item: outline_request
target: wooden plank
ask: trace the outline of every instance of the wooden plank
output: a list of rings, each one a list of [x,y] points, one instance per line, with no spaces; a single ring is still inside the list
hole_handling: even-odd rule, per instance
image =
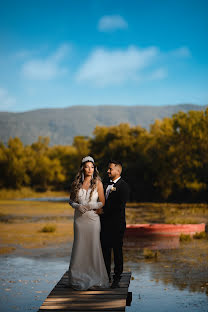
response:
[[[63,284],[57,284],[54,288],[54,289],[58,289],[63,288],[64,290],[64,288],[68,290],[69,291],[73,289],[73,288],[69,286],[65,283],[61,283]],[[110,285],[108,288],[95,287],[91,289],[88,289],[88,291],[99,290],[103,290],[110,289]],[[130,282],[127,283],[127,282],[124,283],[122,282],[119,283],[120,287],[124,288],[123,287],[129,288],[128,287]]]
[[[58,288],[60,289],[55,289],[51,291],[51,293],[47,296],[59,296],[57,297],[64,296],[68,296],[68,297],[72,295],[83,295],[81,296],[90,295],[97,295],[95,294],[103,295],[107,295],[109,294],[114,295],[119,294],[123,295],[127,294],[128,290],[128,288],[118,288],[114,289],[102,290],[81,291],[71,290],[70,288],[70,292],[65,289],[64,289]]]
[[[54,298],[54,296],[47,298],[46,299],[44,302],[67,302],[75,300],[78,300],[76,299],[83,301],[95,299],[95,296],[96,296],[96,300],[105,299],[112,299],[112,294],[104,295],[96,294],[98,295],[87,295],[82,296],[78,295],[70,295],[70,299],[69,297],[64,297],[66,298],[60,297]],[[123,294],[119,295],[115,294],[113,296],[114,299],[122,299],[124,298]]]
[[[127,275],[131,275],[131,271],[124,271],[123,273],[122,271],[122,276]],[[68,274],[68,270],[62,275],[65,276]],[[115,274],[111,272],[111,275]]]
[[[59,286],[57,287],[56,287],[51,291],[63,292],[61,291],[68,293],[68,294],[72,292],[72,290],[71,288],[67,288]],[[122,291],[123,290],[128,290],[129,285],[125,284],[126,285],[121,285],[121,283],[119,288],[118,288],[115,288],[116,292],[119,289]],[[95,291],[104,291],[111,290],[110,286],[107,290],[105,289],[101,289],[87,290],[85,290],[90,292]],[[78,292],[78,290],[73,290],[73,291]],[[125,294],[125,291],[124,292]]]
[[[125,299],[115,299],[114,301],[114,296],[108,299],[102,298],[97,298],[97,295],[96,297],[96,301],[94,300],[95,298],[87,299],[89,298],[84,298],[80,297],[80,299],[78,303],[77,298],[68,298],[68,302],[61,302],[57,303],[59,305],[63,305],[74,304],[76,305],[80,303],[80,302],[90,304],[90,305],[93,304],[93,305],[96,304],[106,303],[109,305],[111,305],[116,306],[125,304]],[[52,301],[47,302],[43,301],[45,302],[41,305],[43,306],[47,306],[47,305],[51,306],[52,305],[56,305],[56,303],[56,302]]]
[[[127,274],[123,274],[122,273],[121,278],[129,278],[130,275],[131,277],[131,273],[125,273]],[[68,278],[68,274],[64,275],[63,274],[62,278]],[[111,276],[112,277],[115,275],[112,273]]]
[[[75,290],[71,288],[65,287],[67,285],[68,277],[67,272],[66,272],[52,290],[43,303],[38,311],[43,311],[50,310],[56,312],[64,311],[65,312],[69,311],[70,312],[99,311],[105,312],[110,311],[125,311],[126,304],[127,302],[128,288],[130,281],[131,276],[131,272],[123,272],[120,282],[120,287],[115,289],[107,288],[101,288],[97,287],[96,289],[80,291],[82,290]]]
[[[78,310],[64,310],[64,312],[78,312]],[[103,312],[116,311],[109,308],[108,310],[102,310],[102,312]],[[83,309],[85,310],[79,310],[79,312],[87,312],[91,310],[89,310]],[[48,310],[44,309],[39,309],[38,312],[43,311],[41,312],[45,311],[44,312]],[[56,309],[51,310],[54,312],[60,312],[59,308],[58,310]],[[123,309],[121,310],[115,310],[117,311],[115,312],[122,312],[126,310]]]
[[[121,277],[120,281],[123,282],[128,282],[130,279],[131,275],[129,274],[130,275],[121,276]],[[62,277],[59,281],[58,283],[65,282],[69,281],[68,280],[68,277],[66,276],[67,277]],[[113,281],[113,276],[112,279]]]
[[[64,288],[65,287],[66,288],[70,288],[72,287],[68,286],[68,282],[64,282],[62,281],[58,283],[57,283],[56,287],[59,286],[60,288],[60,286]],[[130,281],[120,281],[119,284],[122,285],[129,285]],[[104,287],[100,287],[98,286],[95,288],[104,289]],[[107,288],[106,286],[105,289]]]
[[[101,311],[106,310],[115,311],[120,310],[125,311],[125,304],[116,306],[117,305],[107,305],[107,303],[100,303],[88,304],[87,302],[82,305],[79,304],[79,302],[76,306],[75,304],[61,305],[42,306],[41,307],[40,311],[47,310],[53,310],[55,309],[61,311],[69,310],[69,311],[73,310],[80,311]]]
[[[66,284],[67,285],[68,283],[68,279],[64,279],[60,280],[57,284]],[[129,279],[130,281],[129,277],[128,279],[121,279],[120,282],[123,283],[129,283]]]
[[[121,278],[125,278],[131,276],[131,272],[124,272],[123,274],[122,272]],[[68,274],[65,274],[61,277],[64,278],[68,278]],[[111,273],[111,277],[115,276],[113,275],[115,274]]]
[[[44,310],[51,309],[57,309],[64,310],[68,309],[69,310],[84,310],[82,309],[89,310],[101,310],[99,311],[111,309],[120,310],[125,309],[126,303],[126,299],[115,299],[114,301],[113,297],[111,300],[97,300],[91,301],[93,302],[87,300],[85,301],[74,301],[67,303],[57,303],[57,304],[53,302],[47,303],[43,303],[41,307],[41,309],[46,309]]]
[[[125,274],[127,275],[123,275],[122,274],[121,279],[127,279],[132,275],[128,274],[129,275]],[[61,280],[64,279],[68,279],[68,278],[67,274],[65,277],[64,275],[61,279]],[[113,275],[110,277],[113,278]]]
[[[71,287],[68,287],[68,280],[64,281],[62,281],[58,282],[56,286],[64,286],[69,288]],[[131,280],[120,280],[120,282],[119,283],[123,285],[129,285],[130,281]],[[96,288],[104,288],[102,287],[96,286],[98,287]]]
[[[66,284],[58,284],[60,285],[56,285],[55,288],[56,289],[67,289],[65,290],[69,289],[67,290],[73,289],[69,287],[68,288]],[[130,283],[127,283],[119,282],[119,287],[122,288],[128,288],[129,284]],[[100,290],[103,290],[107,288],[105,288],[100,288]],[[99,290],[99,288],[96,288],[96,290]],[[110,286],[109,287],[110,289]]]
[[[123,277],[119,280],[124,282],[126,281],[129,281],[130,277],[129,276],[127,277]],[[59,282],[64,282],[68,281],[68,280],[67,276],[66,278],[62,278]],[[112,279],[113,281],[113,278]]]

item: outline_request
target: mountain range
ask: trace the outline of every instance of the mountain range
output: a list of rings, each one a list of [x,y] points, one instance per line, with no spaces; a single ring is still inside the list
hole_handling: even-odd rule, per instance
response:
[[[165,117],[169,117],[180,111],[187,112],[190,110],[205,110],[207,105],[181,104],[177,105],[155,106],[111,106],[107,105],[103,106],[73,106],[65,108],[47,109],[41,109],[19,113],[7,112],[0,112],[0,139],[5,145],[10,137],[19,137],[24,144],[30,144],[38,140],[38,136],[50,136],[50,145],[65,145],[72,144],[74,136],[80,135],[87,136],[92,136],[93,130],[97,125],[106,126],[116,125],[122,123],[128,123],[132,126],[139,125],[147,129],[157,119],[161,119]]]

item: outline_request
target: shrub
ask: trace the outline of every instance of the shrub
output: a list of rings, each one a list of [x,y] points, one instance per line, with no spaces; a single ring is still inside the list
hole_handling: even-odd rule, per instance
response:
[[[179,240],[182,242],[187,242],[191,241],[191,236],[188,234],[180,234]]]
[[[204,239],[208,238],[207,233],[205,232],[198,232],[194,234],[193,237],[195,239]]]
[[[159,254],[159,252],[157,251],[153,251],[147,248],[144,248],[143,250],[143,254],[145,258],[146,259],[150,259],[157,258]]]
[[[46,225],[39,231],[41,232],[48,233],[52,233],[56,231],[56,226],[54,225]]]

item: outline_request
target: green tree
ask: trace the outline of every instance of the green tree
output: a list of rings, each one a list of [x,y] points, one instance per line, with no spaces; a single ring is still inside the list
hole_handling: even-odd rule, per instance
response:
[[[23,185],[27,184],[29,180],[29,178],[26,171],[24,153],[24,147],[20,139],[16,137],[14,138],[10,138],[8,142],[8,147],[3,147],[1,144],[1,166],[3,170],[4,182],[4,186],[10,188],[19,188]]]

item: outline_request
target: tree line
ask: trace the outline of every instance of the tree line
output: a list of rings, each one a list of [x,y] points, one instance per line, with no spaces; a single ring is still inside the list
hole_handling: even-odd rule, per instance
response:
[[[75,136],[72,146],[49,146],[49,137],[39,137],[37,142],[24,146],[19,138],[10,138],[7,144],[0,143],[0,188],[20,188],[24,186],[29,186],[37,190],[53,189],[58,190],[70,190],[70,185],[79,167],[82,157],[89,154],[95,158],[101,176],[105,181],[107,167],[109,159],[119,159],[123,165],[123,177],[128,182],[131,192],[130,201],[183,201],[190,202],[207,200],[208,184],[208,108],[204,111],[189,111],[188,113],[180,112],[171,117],[155,121],[148,130],[138,126],[131,126],[125,123],[114,126],[98,126],[94,129],[93,137]]]

